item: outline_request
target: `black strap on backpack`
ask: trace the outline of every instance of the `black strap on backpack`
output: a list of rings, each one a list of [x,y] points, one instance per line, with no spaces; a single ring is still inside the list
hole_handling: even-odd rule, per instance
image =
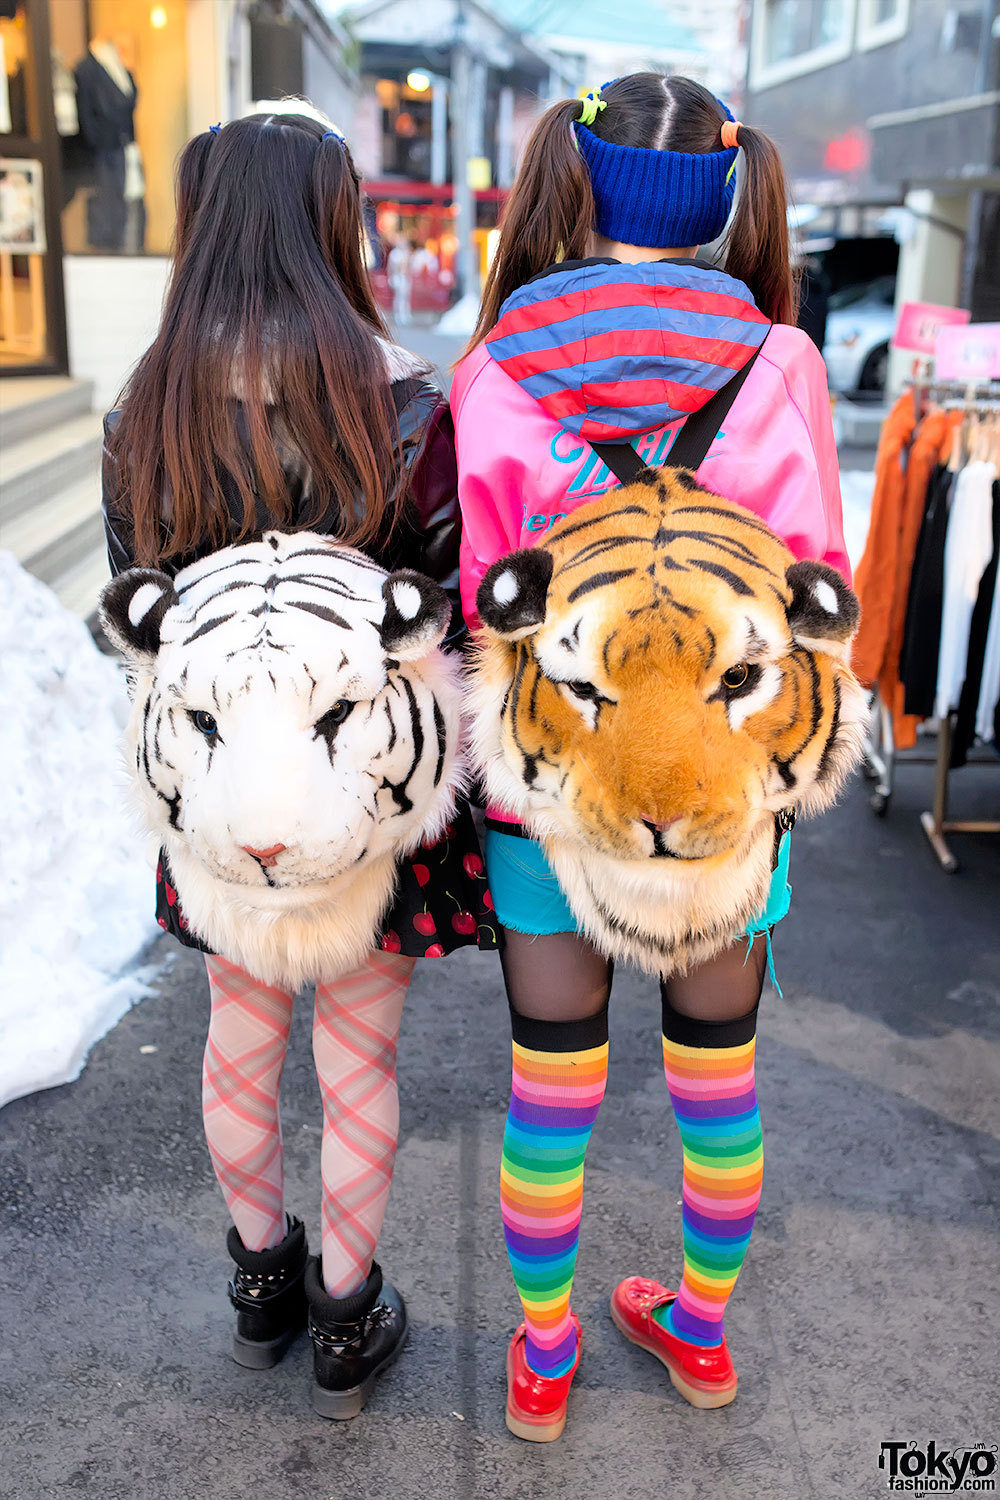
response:
[[[677,434],[667,456],[667,463],[672,467],[683,467],[695,472],[704,460],[723,422],[745,381],[759,353],[759,348],[737,374],[712,396],[704,406],[689,416]],[[605,443],[591,443],[592,448],[622,484],[632,483],[646,466],[630,443]]]

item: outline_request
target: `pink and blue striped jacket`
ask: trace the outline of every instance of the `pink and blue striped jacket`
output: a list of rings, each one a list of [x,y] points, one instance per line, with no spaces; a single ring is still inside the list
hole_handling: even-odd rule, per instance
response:
[[[743,283],[697,261],[668,260],[631,265],[598,259],[552,266],[509,297],[489,338],[458,365],[452,390],[463,523],[461,578],[465,616],[475,626],[475,593],[484,571],[504,552],[535,542],[554,522],[617,483],[588,441],[631,441],[647,464],[668,463],[670,446],[684,418],[698,408],[760,349],[758,357],[697,475],[701,484],[759,514],[800,558],[821,558],[851,578],[842,529],[839,476],[825,368],[818,350],[801,330],[767,322]]]

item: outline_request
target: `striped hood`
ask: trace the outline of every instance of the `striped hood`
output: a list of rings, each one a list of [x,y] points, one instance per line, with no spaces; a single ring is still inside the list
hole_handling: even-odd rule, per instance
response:
[[[702,407],[751,358],[772,325],[757,308],[747,285],[723,272],[691,260],[667,260],[630,265],[603,259],[569,262],[552,267],[517,290],[503,303],[499,320],[485,342],[491,358],[563,428],[591,442],[622,442],[688,416]]]

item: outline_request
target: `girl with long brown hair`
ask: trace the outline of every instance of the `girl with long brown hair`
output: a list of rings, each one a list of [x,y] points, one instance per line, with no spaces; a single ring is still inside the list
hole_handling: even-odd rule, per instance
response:
[[[320,533],[362,549],[387,570],[411,567],[439,581],[455,600],[452,638],[463,630],[457,602],[459,521],[453,430],[447,404],[419,360],[390,342],[366,273],[359,178],[344,138],[315,116],[284,114],[251,116],[193,138],[179,161],[175,262],[159,332],[105,422],[104,509],[112,572],[142,564],[172,574],[206,554],[269,529]],[[491,939],[477,835],[466,803],[435,850],[399,862],[396,900],[385,918],[381,945],[353,975],[316,985],[314,1054],[324,1109],[321,1255],[309,1259],[304,1225],[285,1212],[278,1096],[294,998],[215,954],[206,954],[212,1002],[203,1079],[203,1115],[209,1151],[233,1221],[227,1244],[236,1266],[229,1292],[237,1314],[233,1358],[248,1368],[277,1363],[308,1318],[315,1352],[314,1406],[325,1416],[343,1418],[360,1412],[377,1374],[396,1357],[406,1336],[406,1306],[374,1260],[392,1176],[398,1127],[395,1055],[402,1005],[416,958]],[[202,947],[181,913],[164,856],[157,876],[159,922],[187,946]],[[280,861],[283,844],[246,853],[249,876]]]
[[[681,429],[698,484],[758,513],[800,558],[821,558],[847,574],[835,449],[824,365],[813,343],[794,326],[797,294],[789,258],[785,178],[778,153],[766,134],[740,124],[707,89],[688,79],[640,72],[548,109],[529,140],[506,208],[476,330],[453,385],[463,519],[462,588],[467,620],[475,627],[477,585],[499,556],[537,541],[552,524],[643,466],[668,465]],[[507,1426],[528,1441],[549,1441],[561,1435],[582,1334],[569,1304],[581,1217],[584,1158],[607,1078],[609,962],[580,931],[543,851],[500,806],[488,810],[487,869],[505,939],[502,956],[513,1029],[513,1083],[501,1174],[501,1205],[509,1259],[525,1315],[508,1354]],[[681,1395],[697,1406],[718,1407],[735,1398],[737,1379],[723,1333],[723,1314],[749,1242],[761,1186],[762,1143],[754,1087],[754,1039],[772,926],[788,911],[788,834],[777,836],[768,905],[734,948],[662,986],[662,1042],[667,1082],[684,1149],[684,1271],[676,1292],[647,1277],[629,1276],[612,1293],[611,1315],[625,1336],[660,1359]],[[721,238],[724,269],[700,250]],[[742,160],[742,188],[734,208],[737,163]],[[699,439],[693,419],[706,410]]]

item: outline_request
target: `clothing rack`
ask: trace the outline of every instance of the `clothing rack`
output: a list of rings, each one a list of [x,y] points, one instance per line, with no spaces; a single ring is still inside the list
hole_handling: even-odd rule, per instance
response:
[[[956,820],[948,817],[950,763],[952,748],[954,713],[937,720],[937,742],[934,756],[906,753],[906,764],[932,764],[935,768],[932,807],[920,814],[921,826],[943,870],[953,874],[958,868],[958,860],[949,847],[946,835],[958,833],[1000,835],[1000,820]],[[892,712],[876,688],[871,697],[871,716],[864,751],[863,774],[874,783],[868,804],[878,817],[885,817],[893,794],[897,756],[894,738]],[[944,381],[918,377],[906,383],[913,390],[915,414],[919,420],[928,401],[935,401],[943,410],[976,413],[1000,412],[1000,380],[970,382]],[[993,761],[969,759],[967,765],[989,765]]]
[[[895,747],[892,713],[876,688],[869,698],[870,714],[869,727],[863,752],[862,774],[874,784],[869,799],[869,805],[876,816],[883,817],[887,814],[893,794],[897,755]],[[904,764],[938,765],[938,755],[907,753]],[[976,760],[967,764],[980,764]]]
[[[862,772],[873,784],[868,804],[876,815],[883,818],[888,812],[894,788],[896,755],[891,711],[876,688],[870,699],[870,717],[863,755]]]
[[[955,380],[939,380],[918,377],[904,382],[904,389],[912,389],[916,414],[920,417],[928,400],[937,399],[939,404],[947,410],[967,410],[971,411],[1000,409],[1000,380],[995,379],[966,382]]]
[[[942,868],[950,874],[958,870],[958,862],[948,845],[944,834],[957,833],[1000,834],[1000,821],[962,820],[949,820],[947,816],[949,767],[952,738],[952,714],[938,722],[938,741],[932,810],[922,812],[920,816],[921,825]],[[988,764],[984,762],[969,761],[967,765]]]

